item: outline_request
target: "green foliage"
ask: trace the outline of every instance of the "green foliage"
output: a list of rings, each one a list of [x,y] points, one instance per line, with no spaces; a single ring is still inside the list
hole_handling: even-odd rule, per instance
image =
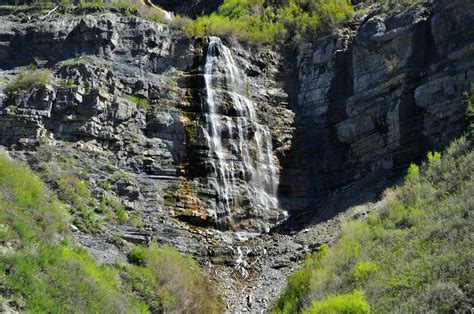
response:
[[[368,261],[359,260],[355,265],[353,269],[352,275],[353,279],[357,282],[362,282],[366,280],[370,275],[378,273],[378,267],[375,263]]]
[[[97,203],[93,204],[94,203],[86,183],[75,175],[70,173],[66,173],[56,179],[55,184],[56,190],[60,199],[64,202],[71,205],[72,210],[75,214],[74,223],[78,228],[87,233],[101,233],[103,230],[102,220],[94,214],[94,210],[88,207],[92,207],[97,206]],[[67,163],[71,162],[69,158],[65,157],[64,161]]]
[[[434,152],[429,151],[427,155],[428,161],[430,163],[434,163],[438,162],[441,158],[441,153],[436,151]]]
[[[147,254],[147,248],[143,246],[136,246],[129,252],[127,256],[130,263],[132,263],[136,265],[144,265]]]
[[[107,191],[111,191],[113,188],[112,184],[108,179],[98,180],[98,186],[103,189]]]
[[[467,132],[467,136],[468,136],[470,140],[474,140],[474,83],[471,83],[468,91],[464,93],[464,100],[463,102],[466,108]]]
[[[323,244],[319,252],[315,253],[311,256],[307,255],[303,264],[300,268],[293,272],[293,273],[288,279],[287,285],[281,297],[277,301],[273,309],[273,313],[295,313],[297,309],[302,307],[303,303],[302,298],[310,292],[311,284],[311,271],[316,263],[318,264],[327,251],[327,245]]]
[[[26,167],[15,163],[7,159],[4,155],[0,155],[0,225],[4,226],[2,229],[2,242],[13,241],[19,245],[26,245],[39,240],[49,239],[56,233],[65,230],[67,226],[68,217],[66,212],[62,205],[53,197],[49,198],[45,197],[45,187],[38,177],[32,175]]]
[[[5,87],[5,92],[9,93],[21,91],[29,91],[35,88],[41,87],[49,83],[51,79],[51,76],[49,71],[42,69],[34,70],[27,71],[16,76],[12,82]]]
[[[121,207],[116,208],[115,212],[118,222],[122,224],[126,223],[129,219],[129,217],[127,213],[124,208],[120,206]]]
[[[63,245],[40,245],[37,253],[31,253],[26,251],[18,252],[8,256],[0,256],[0,273],[6,277],[4,283],[13,293],[20,293],[26,304],[27,312],[40,313],[111,313],[124,311],[138,312],[131,303],[131,299],[120,292],[120,282],[116,273],[110,269],[97,266],[84,250],[77,247],[70,248]]]
[[[33,313],[108,313],[123,312],[138,313],[144,306],[122,291],[120,280],[116,272],[108,268],[97,266],[84,250],[69,244],[65,240],[58,244],[56,239],[65,235],[70,218],[64,206],[54,197],[47,193],[43,183],[25,167],[7,159],[4,155],[0,155],[0,233],[0,246],[6,245],[14,247],[11,251],[0,250],[0,277],[2,284],[2,291],[7,291],[18,304],[25,304],[24,312]]]
[[[270,42],[290,39],[298,41],[304,38],[313,37],[322,32],[326,32],[335,27],[342,21],[352,16],[353,9],[348,0],[292,0],[276,1],[250,0],[225,0],[217,12],[207,16],[202,16],[184,25],[186,32],[192,36],[214,35],[219,36],[231,36],[241,40],[253,42]]]
[[[104,227],[101,219],[97,217],[94,212],[84,205],[80,205],[77,210],[78,210],[78,214],[76,216],[74,220],[74,224],[80,229],[85,232],[90,233],[99,233],[103,232]]]
[[[81,180],[77,177],[73,175],[66,175],[57,179],[56,183],[58,194],[61,200],[71,204],[75,204],[78,205],[82,204],[82,199],[91,197],[89,191],[85,182]]]
[[[75,84],[74,80],[70,79],[61,79],[60,82],[61,87],[62,87],[66,88],[75,86]]]
[[[330,313],[349,314],[359,314],[370,313],[370,306],[366,300],[364,291],[354,290],[352,293],[348,294],[332,296],[327,297],[324,301],[315,301],[310,308],[304,311],[303,313],[312,314]]]
[[[105,170],[110,173],[113,173],[115,170],[115,168],[113,164],[109,161],[107,161],[104,165],[104,170]]]
[[[417,164],[411,163],[407,171],[407,179],[411,179],[415,180],[419,178],[419,168]]]
[[[443,156],[435,151],[428,154],[428,162],[419,167],[411,164],[407,178],[402,186],[386,191],[378,210],[370,214],[366,222],[353,221],[345,224],[340,238],[323,256],[311,257],[312,264],[306,263],[289,278],[286,289],[275,305],[273,312],[294,313],[306,307],[311,312],[344,312],[343,305],[347,303],[353,308],[360,307],[360,312],[371,310],[378,313],[390,312],[394,309],[404,312],[433,312],[468,311],[472,306],[472,262],[474,258],[474,247],[469,236],[474,230],[472,211],[474,207],[474,155],[471,142],[464,137],[450,144]],[[365,292],[365,298],[354,296],[344,300],[339,297],[351,295],[354,291]],[[294,282],[304,283],[295,286]]]
[[[148,99],[140,97],[133,96],[129,95],[125,95],[124,98],[129,101],[136,104],[139,109],[146,109],[148,106]]]
[[[149,305],[152,312],[174,312],[197,313],[219,313],[222,309],[214,288],[210,281],[200,272],[196,263],[192,258],[182,255],[175,250],[169,247],[159,247],[154,244],[147,248],[143,247],[137,247],[132,250],[128,256],[130,261],[132,261],[139,266],[129,266],[122,275],[131,287],[133,292],[142,299]]]

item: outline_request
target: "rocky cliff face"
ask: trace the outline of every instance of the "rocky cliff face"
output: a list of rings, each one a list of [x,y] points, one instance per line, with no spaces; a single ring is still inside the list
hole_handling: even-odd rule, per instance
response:
[[[305,209],[318,198],[352,183],[369,173],[398,169],[411,161],[421,159],[428,149],[441,149],[462,131],[464,124],[463,119],[462,94],[473,80],[473,30],[470,24],[473,20],[472,4],[467,1],[436,1],[432,6],[401,11],[394,15],[376,11],[371,13],[359,24],[308,44],[299,49],[296,64],[298,83],[292,108],[295,113],[295,131],[290,152],[284,160],[280,189],[284,207],[293,210]]]
[[[95,197],[113,196],[119,199],[129,214],[140,218],[141,224],[106,222],[104,234],[89,235],[75,230],[78,239],[101,261],[110,262],[124,258],[124,249],[116,246],[111,239],[116,233],[127,243],[165,242],[196,256],[223,288],[231,311],[265,309],[281,285],[285,276],[305,253],[332,238],[326,234],[338,228],[330,221],[312,231],[305,230],[295,237],[267,235],[245,242],[248,236],[268,231],[285,216],[283,211],[307,210],[305,220],[309,221],[329,194],[345,189],[347,199],[353,199],[354,193],[347,187],[368,175],[394,173],[411,161],[421,159],[428,149],[440,149],[463,130],[462,94],[474,77],[474,9],[469,0],[440,1],[430,6],[420,6],[388,13],[377,7],[369,8],[366,14],[348,27],[323,38],[292,48],[273,49],[269,47],[245,46],[227,39],[190,39],[168,27],[133,17],[101,14],[51,16],[44,21],[29,12],[1,13],[0,22],[0,145],[37,168],[45,150],[75,157],[79,171]],[[53,79],[46,86],[30,91],[2,93],[4,86],[32,63],[50,69]],[[241,295],[248,285],[257,288]],[[271,191],[279,180],[278,192]]]
[[[21,149],[34,147],[51,140],[84,143],[99,150],[114,154],[113,161],[121,168],[146,174],[164,182],[162,200],[171,215],[194,225],[208,227],[231,228],[242,228],[260,232],[279,219],[263,210],[257,212],[254,200],[259,197],[249,182],[257,180],[253,171],[262,167],[251,166],[250,159],[266,158],[273,165],[262,173],[262,177],[268,176],[271,171],[276,185],[278,170],[273,156],[272,133],[275,140],[275,150],[279,151],[288,146],[292,113],[285,109],[286,95],[282,88],[281,55],[262,50],[255,56],[236,45],[234,70],[241,67],[249,74],[251,79],[245,80],[239,76],[241,90],[237,96],[243,99],[232,99],[237,93],[226,80],[234,79],[224,72],[225,58],[217,57],[216,69],[209,75],[204,74],[209,43],[205,41],[192,42],[161,26],[136,19],[107,14],[100,17],[64,18],[47,22],[43,29],[33,28],[34,23],[16,23],[7,18],[3,24],[6,44],[1,52],[3,68],[14,68],[3,72],[6,81],[23,66],[35,62],[53,66],[54,81],[43,88],[29,92],[4,96],[3,104],[1,144]],[[233,157],[241,161],[226,172],[228,180],[242,182],[237,190],[230,193],[225,201],[217,191],[231,189],[237,185],[221,186],[222,182],[211,182],[209,173],[222,170],[205,139],[211,135],[202,133],[211,115],[205,116],[209,101],[204,77],[212,75],[216,85],[216,95],[218,124],[227,124],[217,135],[240,151],[233,155],[229,146],[224,153],[234,156],[224,162],[230,164]],[[231,205],[226,205],[224,217],[216,217],[221,201],[234,203],[231,214]],[[255,151],[256,140],[267,146],[263,151]],[[259,121],[269,121],[272,116],[281,116],[264,127]],[[221,55],[226,46],[221,44],[215,54]],[[238,112],[243,105],[252,112]],[[246,155],[242,153],[242,144],[247,147]],[[251,103],[245,92],[254,97]],[[246,190],[249,194],[237,200]],[[267,223],[255,222],[261,218]]]

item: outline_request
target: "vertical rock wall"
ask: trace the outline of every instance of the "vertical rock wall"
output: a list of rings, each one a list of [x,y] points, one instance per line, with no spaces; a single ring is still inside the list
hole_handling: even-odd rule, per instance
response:
[[[351,183],[369,173],[402,168],[411,161],[422,159],[428,149],[441,149],[462,132],[464,112],[462,105],[462,95],[474,78],[473,64],[474,4],[469,1],[443,1],[437,1],[430,7],[417,7],[388,16],[381,12],[367,16],[357,31],[346,29],[301,47],[296,64],[298,75],[297,100],[293,105],[295,115],[295,130],[291,151],[284,160],[281,184],[281,198],[285,208],[292,210],[305,209],[321,196]]]

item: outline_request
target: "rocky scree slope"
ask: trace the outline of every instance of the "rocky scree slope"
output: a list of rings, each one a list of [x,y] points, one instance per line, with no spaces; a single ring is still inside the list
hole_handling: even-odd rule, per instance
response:
[[[265,309],[277,294],[286,276],[304,254],[333,239],[344,217],[361,216],[366,209],[353,206],[371,199],[377,180],[370,179],[402,168],[410,161],[420,159],[428,149],[441,148],[461,133],[463,126],[462,93],[473,79],[474,47],[474,7],[469,1],[441,1],[429,6],[419,6],[388,13],[375,6],[358,21],[323,38],[277,52],[269,47],[246,47],[231,41],[225,41],[245,78],[247,95],[252,100],[259,122],[269,128],[280,177],[279,198],[282,209],[290,211],[290,218],[283,230],[294,229],[291,235],[267,235],[247,241],[248,232],[261,232],[273,227],[278,209],[253,214],[249,201],[241,200],[239,217],[225,227],[228,231],[216,231],[212,205],[215,196],[204,183],[212,171],[198,165],[208,157],[200,129],[205,110],[206,95],[204,69],[210,39],[190,39],[168,27],[136,18],[105,14],[51,16],[45,21],[23,18],[22,13],[0,16],[0,79],[3,87],[32,63],[49,69],[53,75],[50,83],[41,88],[1,95],[0,142],[12,155],[25,160],[41,173],[40,163],[63,155],[74,158],[72,169],[86,183],[95,199],[114,198],[126,210],[126,217],[138,217],[136,221],[111,219],[98,212],[96,216],[104,221],[102,231],[90,233],[74,229],[79,239],[99,261],[110,263],[122,259],[129,243],[166,243],[195,255],[224,290],[230,311]],[[219,60],[213,75],[222,92],[223,116],[234,117],[223,61]],[[323,220],[327,222],[303,230],[291,216],[307,222]],[[364,185],[371,186],[371,194],[359,193]],[[337,212],[348,207],[353,208],[336,216]],[[116,245],[117,234],[124,245]],[[44,151],[49,151],[53,156],[45,157]]]

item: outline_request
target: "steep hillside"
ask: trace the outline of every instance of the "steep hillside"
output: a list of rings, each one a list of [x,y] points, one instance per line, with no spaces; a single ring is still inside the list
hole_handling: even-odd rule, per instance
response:
[[[114,267],[102,267],[97,265],[84,248],[77,244],[68,229],[71,219],[67,206],[59,201],[55,195],[47,190],[39,178],[29,171],[26,166],[16,163],[1,152],[0,157],[0,292],[0,312],[16,311],[58,313],[62,312],[77,313],[142,313],[162,311],[196,311],[202,313],[218,313],[220,304],[212,285],[199,271],[195,262],[170,248],[159,248],[155,245],[147,249],[138,247],[131,250],[129,254],[129,261],[138,265],[119,263]]]
[[[404,184],[399,187],[386,190],[382,199],[371,209],[369,214],[362,219],[346,223],[337,242],[329,248],[323,244],[317,253],[307,257],[302,266],[291,275],[283,294],[274,306],[273,313],[302,313],[351,312],[358,313],[402,311],[411,312],[468,312],[473,306],[473,266],[474,255],[472,234],[474,230],[473,218],[474,208],[474,156],[472,143],[464,137],[450,144],[443,156],[439,152],[429,153],[427,162],[420,168],[414,164],[410,166]]]

